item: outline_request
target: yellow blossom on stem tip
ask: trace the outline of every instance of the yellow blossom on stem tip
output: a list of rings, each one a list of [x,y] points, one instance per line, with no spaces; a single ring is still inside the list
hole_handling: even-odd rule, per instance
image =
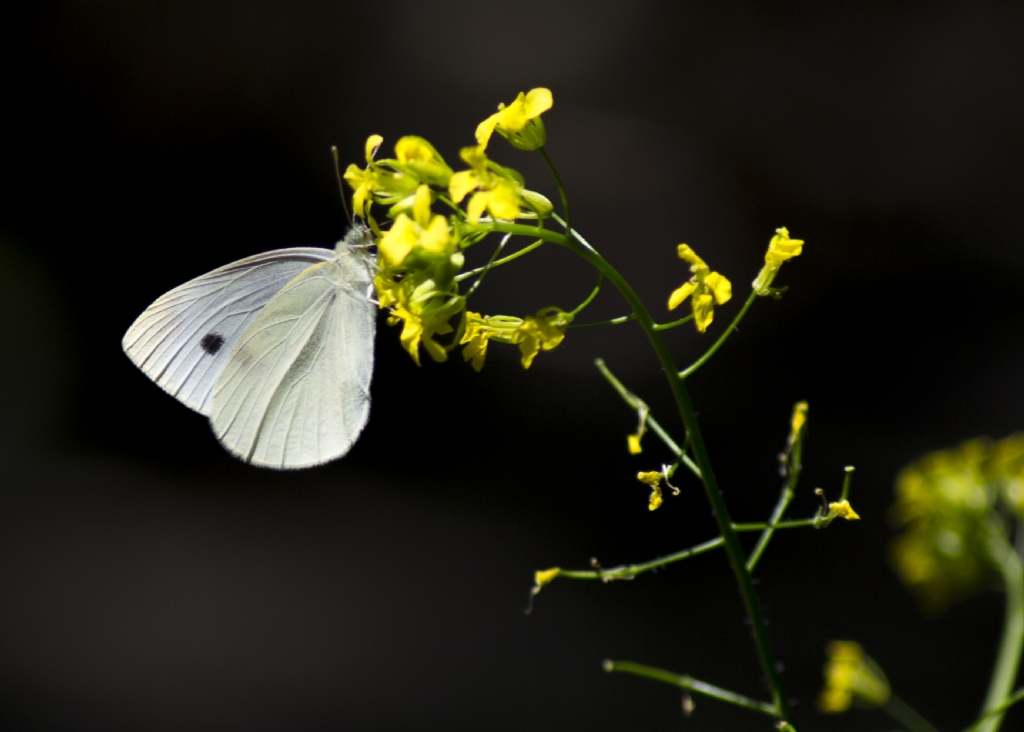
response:
[[[443,346],[433,340],[433,336],[438,334],[443,335],[451,332],[453,328],[446,322],[450,315],[444,307],[432,310],[420,309],[419,313],[400,304],[393,308],[389,317],[389,325],[394,325],[402,321],[403,329],[399,339],[402,345],[412,357],[417,366],[421,365],[419,355],[419,348],[422,344],[435,362],[443,362],[447,360],[447,353]]]
[[[451,231],[445,218],[439,215],[431,215],[430,205],[431,199],[429,187],[421,184],[416,190],[412,209],[413,217],[409,218],[405,213],[399,214],[391,228],[383,234],[378,245],[382,258],[381,264],[384,268],[395,267],[403,263],[412,251],[418,250],[429,255],[440,255],[447,251],[451,242]]]
[[[649,503],[649,510],[654,511],[662,505],[663,501],[663,497],[661,487],[661,482],[664,477],[663,472],[653,471],[645,471],[637,473],[637,480],[651,488],[651,493]]]
[[[828,661],[824,669],[825,687],[818,699],[819,710],[826,713],[836,713],[846,711],[855,699],[869,706],[877,707],[886,704],[891,696],[890,685],[884,674],[875,662],[866,655],[860,645],[851,641],[834,641],[827,646]]]
[[[549,89],[543,88],[535,88],[525,94],[520,92],[516,99],[508,106],[501,104],[498,111],[479,124],[476,130],[476,139],[481,148],[485,148],[495,130],[504,137],[514,146],[520,149],[530,151],[543,147],[546,142],[546,132],[540,115],[553,107],[553,97]]]
[[[631,434],[627,436],[627,442],[628,450],[631,455],[636,455],[642,453],[641,440],[641,436],[638,434]]]
[[[703,260],[687,244],[680,244],[677,249],[679,258],[689,263],[693,277],[688,281],[671,293],[668,303],[668,310],[674,310],[688,298],[691,298],[691,305],[694,315],[694,322],[699,332],[705,332],[708,326],[712,323],[714,315],[713,310],[715,304],[721,305],[729,301],[732,295],[732,287],[729,280],[717,272],[712,272]]]
[[[378,186],[377,174],[374,168],[374,157],[383,141],[382,136],[374,134],[369,137],[365,144],[365,155],[368,167],[364,170],[359,168],[354,164],[350,164],[344,174],[344,178],[353,189],[352,205],[355,215],[366,218],[369,205],[372,200],[372,193]]]
[[[545,570],[539,570],[535,572],[535,586],[539,589],[548,584],[560,574],[560,568],[556,567]]]
[[[841,518],[848,520],[859,520],[860,516],[854,511],[847,500],[830,503],[829,506],[830,516]]]
[[[527,316],[516,331],[521,354],[521,361],[524,368],[529,368],[540,350],[551,351],[561,343],[565,335],[565,328],[572,322],[572,315],[557,308],[553,307],[542,310],[535,316]]]
[[[782,227],[776,230],[776,234],[771,240],[765,256],[765,263],[752,285],[759,296],[780,295],[784,289],[773,289],[771,285],[781,266],[784,262],[801,254],[804,241],[791,239],[787,227]]]
[[[462,159],[470,165],[470,170],[457,172],[452,175],[448,184],[449,192],[454,203],[460,203],[470,192],[475,191],[467,207],[467,219],[472,224],[476,224],[485,211],[489,211],[491,215],[498,219],[513,220],[519,217],[521,198],[518,183],[493,172],[489,167],[484,147],[465,147],[461,152]]]
[[[396,158],[399,165],[421,182],[442,187],[447,187],[453,172],[433,146],[423,138],[412,136],[402,137],[396,144],[395,149]]]

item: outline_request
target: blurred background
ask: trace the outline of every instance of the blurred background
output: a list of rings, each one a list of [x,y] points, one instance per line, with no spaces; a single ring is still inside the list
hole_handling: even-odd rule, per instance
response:
[[[516,350],[494,347],[480,375],[460,361],[415,367],[381,319],[371,421],[350,456],[329,466],[286,474],[250,468],[221,451],[205,422],[148,381],[121,352],[120,336],[150,301],[177,284],[237,258],[289,245],[331,246],[346,229],[328,149],[336,143],[344,161],[361,162],[366,135],[425,135],[454,165],[478,122],[523,90],[552,88],[548,149],[566,181],[576,225],[667,320],[660,304],[688,275],[674,248],[685,240],[743,293],[776,226],[807,242],[804,255],[782,269],[783,300],[759,302],[719,355],[689,381],[717,473],[736,520],[764,520],[778,496],[777,462],[793,401],[811,402],[803,486],[790,515],[812,515],[817,485],[836,495],[845,464],[858,467],[851,501],[864,521],[779,534],[757,572],[770,630],[802,731],[893,728],[879,711],[824,717],[815,710],[827,640],[858,639],[887,672],[898,694],[944,730],[965,727],[980,708],[1002,621],[1002,596],[988,591],[927,619],[887,566],[888,513],[896,471],[920,454],[981,434],[998,438],[1024,427],[1024,44],[1024,8],[1015,3],[905,3],[409,2],[267,2],[27,2],[6,11],[0,34],[0,719],[5,729],[766,730],[766,719],[703,698],[684,720],[677,689],[600,670],[604,657],[647,662],[758,697],[765,691],[724,554],[712,553],[624,583],[554,582],[523,615],[534,569],[643,561],[714,537],[715,527],[697,481],[681,476],[682,495],[652,514],[635,472],[657,468],[667,456],[651,437],[639,458],[624,449],[636,419],[593,369],[598,355],[678,434],[665,382],[637,327],[578,331],[523,373]],[[473,309],[523,314],[554,303],[570,309],[591,289],[595,275],[565,251],[546,250],[490,275]],[[497,140],[491,153],[554,198],[540,161]],[[686,326],[668,334],[677,362],[687,364],[712,341]],[[587,313],[594,321],[627,312],[610,290]],[[742,295],[719,311],[716,332],[738,310]]]

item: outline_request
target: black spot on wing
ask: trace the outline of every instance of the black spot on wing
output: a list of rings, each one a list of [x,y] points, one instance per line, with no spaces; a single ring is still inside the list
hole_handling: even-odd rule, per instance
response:
[[[207,334],[201,339],[200,344],[204,351],[208,354],[214,355],[221,349],[225,342],[224,337],[218,334],[212,332]]]

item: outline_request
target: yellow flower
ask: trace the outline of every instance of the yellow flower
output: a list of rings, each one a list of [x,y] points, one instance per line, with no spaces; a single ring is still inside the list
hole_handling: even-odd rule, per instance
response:
[[[884,674],[875,662],[866,655],[860,645],[851,641],[834,641],[827,646],[828,662],[824,669],[825,687],[818,700],[819,709],[826,713],[836,713],[846,711],[854,700],[875,707],[882,706],[888,702],[891,696],[890,686]]]
[[[430,188],[422,183],[416,190],[412,209],[413,217],[409,218],[405,213],[399,214],[391,228],[381,236],[379,244],[383,269],[400,266],[414,250],[430,255],[440,255],[446,253],[452,244],[450,228],[445,218],[439,215],[431,215],[430,205],[431,199]]]
[[[641,440],[641,435],[637,434],[631,434],[627,436],[627,444],[629,453],[633,455],[642,453]]]
[[[780,295],[785,289],[772,289],[771,285],[781,266],[786,261],[801,254],[804,241],[791,239],[787,228],[782,227],[776,230],[776,234],[771,240],[765,256],[765,263],[752,285],[759,296]]]
[[[553,307],[539,311],[536,316],[527,316],[515,332],[521,352],[521,360],[523,367],[529,369],[535,357],[540,350],[550,351],[557,347],[564,339],[565,329],[570,323],[572,319],[572,315]]]
[[[462,159],[471,166],[470,170],[457,172],[452,175],[449,182],[449,191],[454,203],[459,204],[469,192],[476,190],[467,207],[467,218],[471,224],[476,224],[485,210],[498,219],[512,220],[520,216],[520,192],[517,183],[492,171],[483,147],[466,147],[461,152]]]
[[[516,332],[523,323],[523,319],[507,316],[483,316],[479,313],[466,311],[464,317],[464,332],[459,344],[466,344],[462,352],[464,360],[468,361],[476,371],[480,371],[485,363],[488,342],[492,340],[504,343],[513,344],[518,343],[520,339]]]
[[[934,615],[940,612],[952,601],[969,595],[997,576],[994,561],[989,551],[992,514],[999,494],[998,465],[993,457],[993,446],[985,440],[972,440],[956,448],[930,454],[904,469],[897,479],[897,501],[893,508],[893,516],[905,527],[905,533],[896,539],[890,547],[890,559],[901,580],[914,591],[924,611]]]
[[[396,144],[395,149],[397,165],[415,177],[420,182],[443,187],[447,186],[453,173],[433,146],[423,138],[412,136],[402,137]]]
[[[1024,433],[1017,433],[1001,440],[994,445],[990,471],[1000,487],[1003,501],[1019,518],[1024,518]]]
[[[649,501],[649,510],[654,511],[662,505],[663,501],[663,496],[661,488],[661,482],[664,477],[663,472],[651,471],[645,471],[637,473],[637,480],[651,488],[651,493]]]
[[[842,518],[848,520],[859,520],[860,516],[854,511],[850,505],[848,500],[844,500],[837,502],[829,503],[829,513],[832,518]]]
[[[560,568],[556,567],[546,570],[539,570],[535,572],[535,585],[538,590],[552,581],[560,574]]]
[[[546,132],[540,115],[552,107],[553,99],[551,92],[545,88],[536,88],[525,94],[520,92],[515,101],[507,106],[500,104],[499,111],[480,123],[476,130],[476,139],[481,148],[486,148],[493,132],[496,130],[514,146],[520,149],[530,151],[543,147],[546,142]]]
[[[687,244],[680,244],[677,249],[679,258],[691,264],[690,269],[694,276],[688,281],[671,293],[668,303],[668,310],[674,310],[689,297],[694,315],[695,324],[699,332],[705,332],[713,320],[713,309],[715,304],[721,305],[729,301],[732,295],[731,284],[728,279],[716,272],[712,272],[703,260]]]
[[[355,215],[367,218],[368,207],[372,200],[372,194],[378,187],[377,173],[374,167],[374,157],[383,141],[382,136],[374,134],[369,137],[365,144],[365,155],[368,167],[363,171],[354,164],[350,164],[344,173],[344,178],[353,189],[352,205]]]
[[[423,345],[433,360],[437,362],[447,361],[447,354],[445,348],[432,339],[434,335],[451,333],[452,327],[446,322],[452,315],[445,306],[429,308],[415,306],[411,309],[403,304],[398,304],[392,310],[388,321],[390,326],[402,322],[403,329],[399,340],[418,366],[420,365],[419,346]],[[429,280],[427,284],[432,284]]]

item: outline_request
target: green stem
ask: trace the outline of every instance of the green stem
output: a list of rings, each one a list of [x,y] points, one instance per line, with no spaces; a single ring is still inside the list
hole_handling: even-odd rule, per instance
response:
[[[650,666],[631,662],[606,660],[603,664],[605,670],[609,672],[625,672],[663,682],[677,687],[772,716],[776,716],[777,711],[774,705],[759,701],[701,681],[687,675],[679,675],[665,670]]]
[[[786,478],[778,501],[769,519],[768,525],[763,531],[749,557],[747,563],[747,570],[752,572],[766,549],[773,535],[777,525],[795,495],[795,490],[802,468],[802,450],[805,425],[801,424],[791,445],[790,451],[783,464],[787,472]]]
[[[626,316],[622,316],[608,320],[593,323],[579,324],[570,324],[565,330],[579,329],[583,329],[621,324],[635,320],[635,314],[631,314]]]
[[[570,315],[574,317],[587,307],[596,297],[599,292],[604,276],[600,275],[597,283],[588,297],[576,308],[569,313]]]
[[[643,573],[690,557],[699,555],[721,546],[725,542],[719,537],[695,546],[648,562],[621,566],[609,569],[600,568],[592,570],[559,570],[559,576],[575,579],[598,579],[604,582],[632,579]]]
[[[915,710],[898,697],[894,693],[884,707],[884,711],[906,728],[907,732],[937,732],[936,728],[931,724]]]
[[[994,716],[998,714],[1000,715],[1009,708],[1023,700],[1024,700],[1024,688],[1017,690],[1011,697],[998,707],[992,710],[972,724],[972,725],[964,730],[964,732],[978,732],[982,725]]]
[[[636,410],[644,409],[648,410],[646,421],[648,428],[657,435],[675,456],[683,462],[696,476],[700,479],[700,470],[693,461],[671,437],[650,413],[646,403],[630,391],[610,372],[603,359],[595,359],[595,364],[601,373],[623,399],[627,405]]]
[[[985,717],[1004,704],[1010,696],[1019,670],[1024,642],[1024,566],[1019,555],[1007,539],[1001,527],[992,522],[988,530],[989,553],[996,562],[1003,579],[1006,596],[1005,616],[1002,636],[995,666],[981,714]],[[979,732],[996,732],[1002,723],[1003,713],[997,713],[978,726]]]
[[[816,518],[776,522],[771,524],[762,522],[754,523],[739,523],[733,524],[733,528],[738,532],[742,532],[763,531],[768,528],[779,529],[784,529],[814,526],[817,520]]]
[[[566,193],[562,182],[557,170],[551,161],[544,148],[537,148],[546,164],[554,179],[561,198],[564,216],[564,222],[562,222],[566,230],[566,234],[570,235],[572,230],[571,225],[571,218]]]
[[[454,278],[455,282],[461,282],[468,278],[486,271],[488,269],[499,266],[519,258],[542,245],[545,241],[539,240],[512,254],[497,260],[487,265],[459,274]]]
[[[665,342],[657,330],[650,314],[640,298],[620,273],[574,232],[573,238],[523,225],[494,222],[489,225],[493,231],[543,238],[569,248],[598,269],[619,291],[637,316],[637,320],[651,344],[664,371],[686,431],[708,500],[712,507],[750,624],[761,668],[771,689],[777,715],[792,725],[794,720],[783,690],[753,581],[746,567],[746,558],[737,534],[733,529],[729,512],[717,482],[689,394],[682,375],[678,372]],[[746,311],[756,295],[751,295],[739,316]],[[713,350],[724,340],[724,334]],[[734,327],[738,317],[730,328]]]
[[[741,309],[727,329],[723,332],[709,350],[695,362],[680,373],[681,378],[687,378],[710,359],[737,327],[739,323],[758,296],[756,291],[752,291]]]
[[[666,324],[655,324],[654,329],[658,331],[667,330],[684,324],[690,321],[695,317],[692,313],[691,314],[680,319]]]

